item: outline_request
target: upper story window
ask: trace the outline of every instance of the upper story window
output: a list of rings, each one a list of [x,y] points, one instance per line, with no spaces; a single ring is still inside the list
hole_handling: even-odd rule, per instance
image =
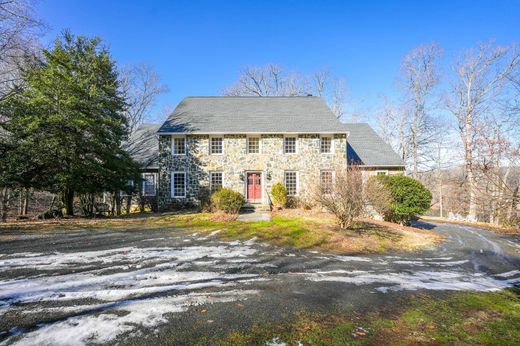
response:
[[[321,137],[320,140],[320,152],[323,153],[331,153],[332,151],[332,137]]]
[[[248,137],[247,140],[247,152],[250,153],[260,153],[260,138],[258,137]]]
[[[328,194],[332,193],[333,183],[333,173],[334,172],[325,170],[320,172],[320,182],[323,193]]]
[[[184,137],[172,137],[172,154],[175,155],[185,155],[186,153],[186,138]]]
[[[210,140],[210,154],[222,154],[223,152],[223,138],[221,137],[211,137]]]
[[[284,153],[288,154],[289,153],[296,153],[296,137],[284,137]]]
[[[143,176],[143,183],[142,192],[143,196],[155,196],[156,192],[156,175],[152,173],[144,173]]]
[[[297,172],[291,171],[286,171],[284,174],[284,184],[287,190],[287,195],[290,196],[295,196],[297,192]]]
[[[388,175],[388,171],[384,170],[380,171],[376,171],[376,175]]]

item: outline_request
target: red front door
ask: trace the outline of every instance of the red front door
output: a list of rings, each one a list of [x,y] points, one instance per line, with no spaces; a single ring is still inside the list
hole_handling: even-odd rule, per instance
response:
[[[261,173],[247,173],[247,199],[252,202],[261,202],[262,196],[262,184]]]

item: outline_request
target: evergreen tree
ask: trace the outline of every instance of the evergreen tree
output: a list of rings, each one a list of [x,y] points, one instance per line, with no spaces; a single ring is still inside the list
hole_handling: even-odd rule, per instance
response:
[[[6,100],[0,106],[0,114],[5,114],[9,120],[5,125],[5,129],[16,144],[9,154],[7,169],[11,178],[37,188],[41,188],[61,194],[68,215],[73,215],[73,202],[75,194],[118,190],[124,186],[127,179],[136,179],[138,166],[121,147],[121,142],[126,139],[128,133],[127,124],[124,116],[125,102],[119,91],[119,84],[115,64],[106,48],[102,46],[99,38],[76,37],[66,32],[56,39],[52,48],[43,50],[41,62],[24,73],[24,89]]]

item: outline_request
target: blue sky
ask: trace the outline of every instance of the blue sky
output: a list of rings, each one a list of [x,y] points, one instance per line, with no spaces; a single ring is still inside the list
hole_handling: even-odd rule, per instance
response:
[[[47,44],[61,31],[67,28],[76,34],[97,35],[102,37],[119,63],[133,63],[146,62],[154,65],[169,88],[169,92],[161,96],[156,108],[158,114],[164,104],[174,105],[187,95],[217,95],[235,80],[240,69],[248,65],[261,65],[267,63],[278,63],[290,70],[306,73],[325,67],[330,69],[333,73],[346,79],[350,102],[370,113],[379,101],[380,94],[392,94],[402,56],[416,45],[436,40],[445,50],[445,61],[462,50],[492,38],[503,45],[520,40],[520,1],[335,1],[176,1],[40,0],[37,13],[52,27],[44,39]]]

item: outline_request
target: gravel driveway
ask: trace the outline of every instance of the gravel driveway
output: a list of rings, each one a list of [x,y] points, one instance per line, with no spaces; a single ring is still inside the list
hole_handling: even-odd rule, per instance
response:
[[[127,231],[101,230],[83,230],[43,232],[3,232],[0,243],[0,345],[7,345],[158,344],[163,343],[190,344],[202,337],[223,336],[230,331],[248,328],[257,323],[284,321],[296,311],[348,311],[390,306],[413,294],[423,292],[440,295],[455,290],[492,291],[520,284],[520,240],[465,226],[442,224],[422,224],[446,236],[446,241],[434,249],[417,253],[358,256],[326,255],[314,252],[292,250],[260,244],[253,240],[228,242],[220,241],[216,232],[210,235],[196,234],[174,229]]]

